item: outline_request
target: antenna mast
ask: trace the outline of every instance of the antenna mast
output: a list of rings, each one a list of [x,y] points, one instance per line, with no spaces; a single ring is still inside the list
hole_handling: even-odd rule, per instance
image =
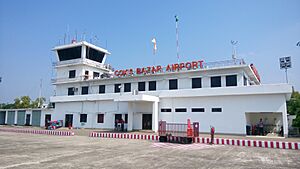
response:
[[[238,41],[231,40],[232,48],[232,59],[234,59],[235,60],[237,56],[236,49],[236,48]]]
[[[39,96],[38,100],[39,98],[38,103],[38,109],[41,105],[41,101],[42,89],[42,79],[40,79],[40,85]]]
[[[178,28],[178,22],[179,20],[177,15],[175,15],[176,30],[176,40],[177,54],[177,58],[179,64],[179,43]]]

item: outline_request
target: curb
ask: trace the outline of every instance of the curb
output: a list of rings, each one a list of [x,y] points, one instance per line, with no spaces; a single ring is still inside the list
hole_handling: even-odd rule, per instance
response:
[[[4,128],[0,128],[0,131],[7,132],[25,133],[34,134],[43,134],[48,135],[65,136],[74,136],[74,132],[70,131],[62,131],[46,130],[39,130],[23,129],[18,129]]]
[[[281,149],[300,150],[300,142],[290,142],[274,141],[254,140],[233,139],[215,138],[214,139],[214,144],[219,145],[231,145],[235,146],[252,147],[266,148]],[[148,140],[155,141],[159,141],[159,136],[157,135],[134,134],[116,133],[106,133],[90,132],[89,137],[96,137],[109,138],[130,139]],[[196,143],[209,144],[211,139],[207,137],[198,137],[193,139],[193,143]],[[170,139],[170,141],[174,141],[179,140],[179,137],[175,137],[173,135]]]

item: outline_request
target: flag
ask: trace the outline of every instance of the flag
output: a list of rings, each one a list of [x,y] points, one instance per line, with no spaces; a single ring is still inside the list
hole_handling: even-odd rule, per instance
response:
[[[300,41],[295,45],[298,46],[300,47]]]
[[[156,43],[156,39],[154,37],[151,42],[153,43],[153,52],[155,55],[157,48]]]
[[[179,20],[178,16],[176,14],[175,16],[175,21],[178,22]]]

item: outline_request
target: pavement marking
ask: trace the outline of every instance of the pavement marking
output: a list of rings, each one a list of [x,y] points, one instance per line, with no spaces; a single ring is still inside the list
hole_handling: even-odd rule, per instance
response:
[[[169,143],[163,143],[157,142],[152,144],[152,147],[157,148],[168,148],[172,149],[187,150],[197,150],[201,149],[216,148],[222,147],[225,145],[215,145],[201,144],[197,143],[199,144],[185,144]]]

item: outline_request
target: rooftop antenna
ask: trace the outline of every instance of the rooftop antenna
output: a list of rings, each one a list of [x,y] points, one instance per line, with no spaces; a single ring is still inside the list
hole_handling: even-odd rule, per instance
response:
[[[179,20],[177,15],[175,15],[176,30],[176,42],[177,56],[178,64],[179,62],[179,43],[178,28],[178,22]]]
[[[231,40],[232,50],[232,59],[234,59],[235,60],[237,56],[236,52],[236,48],[238,41]]]
[[[38,107],[39,109],[41,105],[41,101],[42,89],[42,79],[40,79],[40,87],[39,94],[38,103]]]

